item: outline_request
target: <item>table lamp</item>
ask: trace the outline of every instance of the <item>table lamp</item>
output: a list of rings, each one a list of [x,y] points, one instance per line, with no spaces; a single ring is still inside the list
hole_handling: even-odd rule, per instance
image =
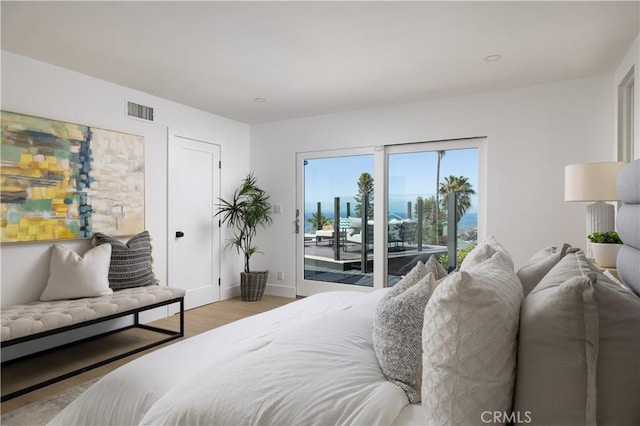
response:
[[[615,231],[615,207],[604,202],[619,200],[616,187],[616,181],[619,171],[627,163],[621,162],[596,162],[594,163],[573,164],[565,166],[565,201],[576,202],[586,202],[593,201],[594,203],[587,206],[586,226],[587,236],[596,232]],[[591,257],[590,246],[587,242],[587,256]]]

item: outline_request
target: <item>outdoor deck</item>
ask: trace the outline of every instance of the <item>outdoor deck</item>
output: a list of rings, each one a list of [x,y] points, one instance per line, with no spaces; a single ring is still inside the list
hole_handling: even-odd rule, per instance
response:
[[[334,246],[330,240],[319,241],[317,245],[315,240],[305,241],[305,271],[341,272],[345,273],[350,272],[349,276],[358,275],[363,275],[361,268],[362,261],[361,256],[361,245],[356,243],[348,243],[340,247],[340,259],[336,260],[334,254]],[[418,261],[426,262],[432,254],[438,256],[447,252],[447,246],[424,246],[420,252],[415,245],[406,244],[396,246],[390,245],[388,255],[388,275],[399,277],[409,272]],[[367,257],[367,269],[364,274],[372,272],[373,262],[373,251],[369,250]]]

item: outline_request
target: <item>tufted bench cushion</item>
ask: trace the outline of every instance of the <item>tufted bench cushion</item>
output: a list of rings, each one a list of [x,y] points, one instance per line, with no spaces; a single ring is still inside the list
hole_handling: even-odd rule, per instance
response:
[[[3,342],[67,326],[74,325],[147,306],[173,299],[184,297],[185,291],[181,289],[156,285],[142,287],[130,288],[116,291],[111,295],[92,298],[38,302],[22,305],[16,305],[2,308],[1,317],[1,341]]]

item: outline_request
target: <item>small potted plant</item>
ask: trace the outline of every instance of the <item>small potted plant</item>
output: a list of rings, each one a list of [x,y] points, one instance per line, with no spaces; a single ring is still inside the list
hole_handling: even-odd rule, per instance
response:
[[[616,261],[618,253],[621,248],[623,243],[617,232],[613,231],[607,232],[596,232],[588,236],[588,238],[591,243],[592,252],[596,263],[600,266],[607,268],[616,266]]]
[[[269,197],[266,192],[257,186],[257,180],[253,174],[249,173],[243,180],[239,188],[234,191],[233,198],[229,201],[219,198],[218,210],[215,216],[221,216],[221,222],[234,229],[234,234],[227,245],[235,247],[238,253],[242,253],[244,260],[244,272],[241,272],[241,297],[243,301],[257,301],[261,299],[265,289],[268,275],[268,271],[251,271],[249,262],[252,255],[259,252],[258,247],[252,242],[259,227],[265,227],[272,222],[272,206],[268,201]]]

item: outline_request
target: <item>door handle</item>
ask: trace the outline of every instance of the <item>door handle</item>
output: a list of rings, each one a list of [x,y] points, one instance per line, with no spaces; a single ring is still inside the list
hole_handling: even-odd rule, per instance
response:
[[[295,233],[298,234],[300,233],[300,219],[299,217],[300,213],[299,209],[296,209],[295,228]]]
[[[180,231],[178,231],[175,233],[175,237],[177,238],[181,238],[184,237],[184,232]]]

